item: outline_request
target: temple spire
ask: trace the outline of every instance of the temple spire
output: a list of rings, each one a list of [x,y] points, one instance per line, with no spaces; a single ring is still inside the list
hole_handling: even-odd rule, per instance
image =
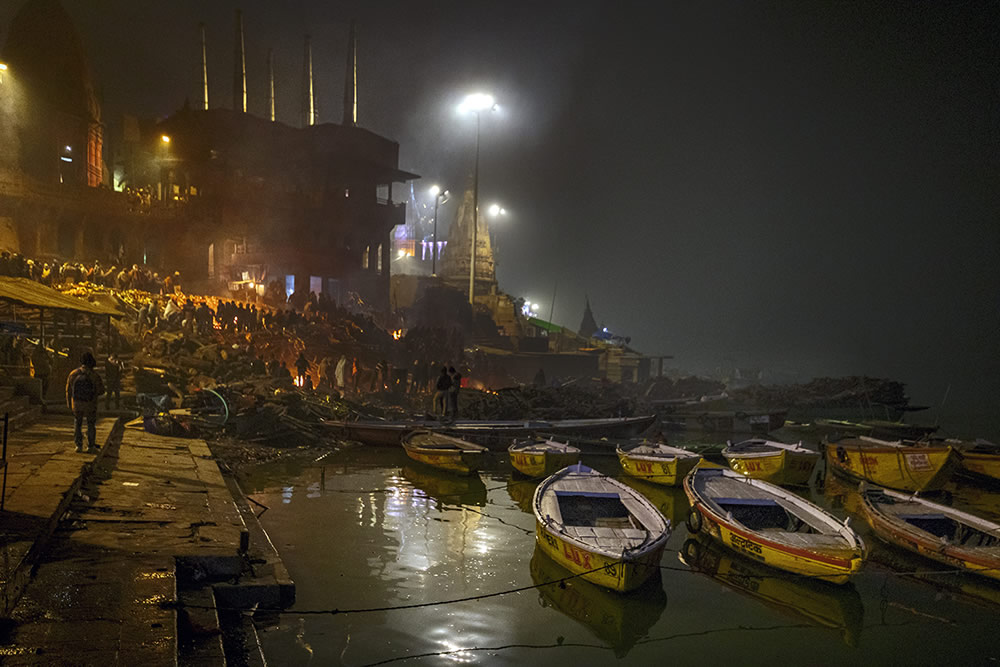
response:
[[[588,338],[598,331],[598,326],[592,312],[588,296],[585,303],[585,309],[578,333],[581,337]]]
[[[356,22],[352,20],[350,26],[348,44],[348,50],[344,92],[342,126],[356,126],[358,118],[357,79],[357,37]]]

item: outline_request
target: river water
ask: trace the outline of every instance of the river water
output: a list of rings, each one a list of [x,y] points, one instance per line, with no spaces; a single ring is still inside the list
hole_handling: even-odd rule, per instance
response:
[[[861,574],[845,587],[809,581],[756,565],[712,544],[691,539],[683,523],[688,504],[682,491],[624,479],[648,496],[674,524],[659,579],[630,595],[615,594],[578,579],[544,586],[569,574],[535,549],[530,501],[536,484],[514,476],[502,455],[492,469],[470,479],[444,474],[409,461],[402,450],[352,447],[333,452],[311,465],[271,464],[255,468],[243,481],[245,492],[268,508],[260,518],[297,585],[297,604],[261,633],[269,665],[412,665],[503,664],[590,665],[716,664],[901,665],[984,664],[1000,661],[1000,586],[972,575],[947,573],[943,567],[878,542],[857,514],[854,524],[870,546],[871,556]],[[972,484],[950,484],[943,499],[1000,521],[1000,494]],[[851,485],[832,478],[802,494],[842,517],[857,512],[859,500]],[[583,462],[609,474],[620,474],[615,457],[586,455]],[[469,598],[473,600],[402,609],[398,608]]]

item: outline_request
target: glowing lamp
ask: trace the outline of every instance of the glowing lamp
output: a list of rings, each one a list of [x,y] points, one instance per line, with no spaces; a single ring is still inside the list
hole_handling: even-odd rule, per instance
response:
[[[169,144],[171,141],[171,136],[165,134],[161,136],[161,141],[165,144]]]
[[[4,63],[0,63],[0,71],[6,71],[8,70],[8,66]]]
[[[430,194],[435,197],[441,192],[441,188],[437,185],[435,184],[430,187]]]
[[[481,93],[474,93],[467,95],[458,107],[459,113],[478,112],[487,111],[492,109],[497,105],[492,95]]]

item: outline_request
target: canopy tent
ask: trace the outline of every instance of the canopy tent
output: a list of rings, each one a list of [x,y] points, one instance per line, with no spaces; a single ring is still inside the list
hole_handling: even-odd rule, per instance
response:
[[[79,298],[63,294],[56,290],[27,278],[0,276],[0,301],[12,303],[32,308],[67,311],[90,315],[105,316],[119,318],[124,315],[116,309],[103,305],[89,302]]]

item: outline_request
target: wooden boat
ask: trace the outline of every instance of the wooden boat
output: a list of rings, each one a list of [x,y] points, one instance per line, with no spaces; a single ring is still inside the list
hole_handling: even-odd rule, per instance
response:
[[[874,531],[883,540],[950,566],[995,579],[1000,580],[1000,524],[995,523],[945,505],[931,502],[922,498],[877,487],[863,490],[863,505],[866,518]]]
[[[833,586],[805,577],[782,575],[752,559],[738,556],[705,537],[688,538],[677,557],[694,571],[712,578],[724,586],[754,599],[793,618],[803,620],[812,625],[839,631],[842,640],[849,646],[856,646],[863,626],[864,609],[860,596],[853,585]]]
[[[904,491],[915,492],[941,488],[947,481],[952,471],[952,448],[946,445],[930,446],[915,442],[899,441],[886,441],[863,436],[858,438],[848,438],[826,443],[826,460],[828,468],[836,473],[871,482],[880,486]]]
[[[937,431],[938,426],[924,426],[904,423],[896,421],[869,419],[856,422],[842,419],[828,419],[818,418],[812,423],[815,430],[837,437],[858,436],[864,436],[882,438],[920,439]]]
[[[556,562],[537,545],[529,564],[531,577],[538,590],[540,605],[555,609],[584,626],[598,638],[612,648],[616,657],[623,658],[639,640],[643,639],[660,618],[667,604],[667,597],[657,572],[653,575],[649,584],[627,594],[618,594],[577,577]]]
[[[726,468],[696,468],[684,479],[684,488],[692,505],[688,517],[688,529],[694,533],[705,532],[734,551],[775,568],[833,583],[844,583],[859,570],[866,555],[863,542],[849,526],[849,521],[842,522],[821,508],[782,488],[764,481],[746,477]]]
[[[807,485],[817,463],[821,457],[820,453],[797,444],[789,444],[758,438],[735,443],[727,441],[727,447],[721,452],[731,469],[743,475],[781,485]]]
[[[649,482],[667,486],[678,486],[685,476],[701,461],[701,456],[683,449],[672,447],[664,443],[652,442],[642,442],[625,448],[619,444],[616,449],[620,464],[626,473]]]
[[[515,441],[508,449],[511,464],[518,471],[530,477],[545,477],[553,474],[557,471],[578,462],[580,458],[580,450],[568,444],[558,442],[550,438],[542,440],[533,438],[526,440]]]
[[[980,478],[995,482],[1000,481],[1000,446],[984,440],[978,440],[970,447],[956,449],[962,471]]]
[[[414,430],[403,437],[402,444],[408,456],[414,460],[440,469],[462,474],[472,474],[482,467],[488,449],[466,441],[429,430]]]
[[[323,420],[322,424],[342,438],[376,446],[396,446],[400,444],[404,435],[416,429],[430,429],[478,443],[496,451],[505,451],[514,439],[531,437],[539,433],[563,439],[568,435],[592,438],[624,438],[637,436],[650,428],[658,418],[654,415],[636,417],[542,421],[538,420],[512,421],[458,420],[451,423],[434,420],[368,421]]]
[[[565,568],[591,582],[618,591],[629,591],[637,588],[657,572],[664,547],[671,531],[671,525],[650,502],[633,489],[582,464],[577,464],[563,469],[540,483],[533,498],[533,509],[536,520],[536,541],[548,555]]]

